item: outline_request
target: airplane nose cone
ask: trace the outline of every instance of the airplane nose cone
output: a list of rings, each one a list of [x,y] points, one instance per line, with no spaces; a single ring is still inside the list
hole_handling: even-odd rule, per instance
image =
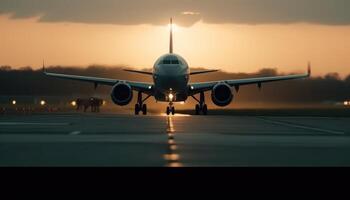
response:
[[[161,87],[163,91],[171,91],[171,90],[175,92],[175,93],[180,92],[184,92],[182,91],[186,90],[186,84],[187,84],[184,76],[161,76],[158,81],[158,82]]]
[[[174,65],[175,66],[167,65],[169,66],[164,66],[160,67],[157,74],[158,74],[157,82],[160,87],[161,87],[163,91],[168,91],[171,89],[175,91],[184,92],[182,91],[186,89],[187,82],[186,77],[186,71],[183,67]]]

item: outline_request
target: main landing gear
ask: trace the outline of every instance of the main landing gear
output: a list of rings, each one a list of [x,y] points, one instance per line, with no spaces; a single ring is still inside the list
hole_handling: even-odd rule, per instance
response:
[[[200,98],[199,100],[194,96],[191,97],[194,98],[198,103],[197,105],[196,103],[195,109],[195,113],[196,115],[200,115],[202,113],[203,115],[207,115],[208,113],[208,108],[206,104],[205,103],[205,99],[204,92],[201,92],[200,94]]]
[[[142,99],[142,92],[138,92],[138,100],[136,105],[135,103],[135,115],[139,115],[140,111],[141,113],[141,110],[143,115],[147,115],[147,105],[143,103],[149,98],[150,98],[151,95],[148,96],[144,99]]]
[[[166,114],[168,115],[173,114],[171,115],[175,115],[175,107],[174,107],[172,102],[170,102],[168,107],[166,109]]]

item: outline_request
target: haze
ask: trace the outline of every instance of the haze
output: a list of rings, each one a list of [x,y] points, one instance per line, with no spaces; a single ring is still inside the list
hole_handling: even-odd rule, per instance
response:
[[[64,1],[22,0],[13,1],[5,0],[0,3],[0,65],[10,65],[14,67],[32,66],[36,68],[41,67],[42,58],[50,65],[86,66],[91,64],[116,65],[125,65],[136,68],[151,68],[158,56],[168,51],[168,18],[173,16],[178,25],[175,31],[175,52],[184,56],[192,67],[219,69],[230,72],[254,72],[262,68],[277,68],[281,72],[300,72],[306,69],[306,63],[312,60],[314,75],[322,75],[332,72],[338,72],[343,78],[350,73],[350,62],[348,58],[350,46],[350,17],[345,8],[350,7],[350,2],[345,0],[314,0],[304,1],[268,0],[264,1],[252,0],[227,0],[212,1],[208,0],[196,1],[183,0],[177,1],[160,0],[134,1],[109,0],[99,1],[82,0]]]

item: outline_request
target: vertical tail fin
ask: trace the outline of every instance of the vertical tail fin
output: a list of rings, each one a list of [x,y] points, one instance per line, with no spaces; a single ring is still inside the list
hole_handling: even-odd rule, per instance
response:
[[[308,65],[308,76],[310,77],[312,72],[311,69],[311,62],[309,60]]]
[[[170,40],[169,53],[172,54],[173,52],[173,26],[172,17],[170,20]]]
[[[43,61],[42,70],[44,72],[46,72],[45,63],[44,59]]]

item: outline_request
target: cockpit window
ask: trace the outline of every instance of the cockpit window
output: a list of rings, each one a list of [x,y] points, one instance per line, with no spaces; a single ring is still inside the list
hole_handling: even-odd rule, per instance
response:
[[[165,60],[164,59],[163,64],[171,64],[171,61],[169,60]]]
[[[179,64],[179,60],[172,60],[171,64]]]
[[[163,64],[170,65],[177,65],[181,64],[182,65],[181,59],[180,61],[177,57],[173,56],[169,56],[165,58],[164,59],[161,63]]]

